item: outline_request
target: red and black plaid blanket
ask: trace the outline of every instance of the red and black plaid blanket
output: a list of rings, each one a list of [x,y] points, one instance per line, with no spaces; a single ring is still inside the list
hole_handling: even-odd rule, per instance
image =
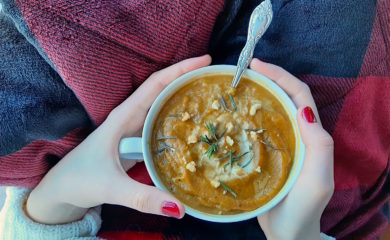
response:
[[[2,11],[0,15],[0,183],[4,185],[35,186],[50,168],[78,144],[97,126],[102,123],[110,111],[130,95],[151,73],[186,58],[211,53],[215,63],[235,64],[246,37],[246,29],[251,11],[260,1],[227,0],[155,1],[42,1],[2,0]],[[273,0],[274,20],[255,51],[255,56],[283,67],[297,76],[310,86],[326,130],[332,134],[335,144],[335,192],[322,218],[322,231],[341,239],[376,239],[389,222],[381,211],[382,206],[389,200],[390,118],[390,6],[389,0],[325,1],[289,1]],[[265,237],[255,220],[231,224],[219,224],[200,221],[187,216],[181,220],[153,216],[114,206],[103,206],[103,224],[100,236],[110,239],[203,239],[219,237],[226,239],[260,239]],[[140,163],[128,173],[137,180],[151,184],[144,166]]]

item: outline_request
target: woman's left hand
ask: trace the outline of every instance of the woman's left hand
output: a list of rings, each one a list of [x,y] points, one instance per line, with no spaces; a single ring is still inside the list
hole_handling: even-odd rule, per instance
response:
[[[267,237],[267,239],[297,239],[301,240],[310,239],[320,239],[320,218],[332,195],[334,190],[334,177],[333,171],[334,159],[333,150],[334,150],[332,137],[323,129],[319,116],[315,102],[308,86],[304,83],[283,69],[275,65],[263,62],[254,58],[250,65],[253,70],[263,74],[271,79],[287,92],[298,108],[297,120],[302,139],[306,147],[306,151],[303,169],[294,186],[290,192],[279,204],[269,211],[258,217],[258,221]]]
[[[126,172],[133,164],[126,166],[122,165],[119,157],[118,146],[121,139],[125,136],[138,136],[142,129],[146,115],[152,103],[162,90],[173,80],[185,73],[210,64],[211,60],[210,55],[185,60],[153,74],[127,99],[110,113],[106,120],[78,146],[70,152],[56,165],[51,169],[39,184],[31,193],[27,201],[27,213],[37,222],[48,224],[57,224],[71,222],[82,218],[88,209],[105,203],[121,205],[147,213],[172,216],[178,218],[183,217],[185,211],[182,203],[170,194],[163,192],[154,187],[142,184],[128,177]]]

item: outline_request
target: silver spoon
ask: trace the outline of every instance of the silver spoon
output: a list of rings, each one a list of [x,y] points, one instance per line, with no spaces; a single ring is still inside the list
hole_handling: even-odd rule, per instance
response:
[[[248,67],[250,62],[252,59],[254,50],[256,45],[259,40],[263,35],[268,28],[272,20],[273,14],[272,10],[272,6],[270,0],[265,0],[258,6],[254,10],[251,15],[249,23],[247,41],[242,51],[241,51],[237,65],[237,69],[234,78],[232,82],[232,87],[236,88],[239,82],[244,71]]]

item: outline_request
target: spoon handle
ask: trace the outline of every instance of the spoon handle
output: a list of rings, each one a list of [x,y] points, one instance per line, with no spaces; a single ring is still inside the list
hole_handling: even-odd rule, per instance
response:
[[[252,59],[254,50],[256,45],[259,40],[263,35],[268,28],[272,20],[273,14],[272,10],[272,6],[270,0],[265,0],[258,6],[254,10],[251,15],[248,28],[248,34],[247,41],[242,51],[241,51],[237,65],[237,69],[234,78],[232,82],[232,87],[236,88],[239,82],[244,71],[248,67],[250,62]]]

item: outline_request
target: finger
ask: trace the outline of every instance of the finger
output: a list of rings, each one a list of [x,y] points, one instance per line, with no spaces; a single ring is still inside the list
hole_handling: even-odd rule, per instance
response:
[[[299,107],[297,117],[299,127],[303,142],[307,149],[322,150],[333,151],[333,142],[332,138],[322,127],[318,122],[318,121],[312,110],[309,106]]]
[[[120,178],[113,187],[110,191],[110,203],[120,205],[131,208],[137,210],[141,212],[154,214],[177,218],[181,218],[185,215],[185,210],[183,204],[177,199],[171,195],[156,188],[156,187],[145,185],[127,177],[128,176],[121,176]]]
[[[207,66],[211,63],[211,58],[208,54],[200,57],[192,58],[184,60],[164,69],[157,72],[151,75],[132,95],[119,106],[124,112],[128,112],[129,108],[136,106],[142,113],[146,113],[149,109],[153,102],[164,88],[170,83],[177,78],[184,74],[199,68]]]
[[[151,81],[161,80],[163,86],[167,85],[174,80],[184,74],[199,68],[207,66],[211,63],[212,60],[210,55],[207,54],[202,56],[188,59],[182,61],[168,67],[157,72],[151,76],[150,77]]]
[[[309,87],[304,83],[280,67],[272,64],[263,62],[258,59],[254,58],[251,63],[250,66],[251,69],[264,75],[272,80],[280,86],[291,98],[295,104],[298,108],[304,106],[309,106],[313,109],[318,117],[316,106],[313,98],[310,91]]]
[[[303,143],[304,143],[306,148],[305,161],[301,176],[315,176],[319,183],[323,184],[322,191],[326,195],[329,191],[333,191],[333,176],[334,146],[332,137],[328,134],[316,120],[315,116],[310,108],[311,107],[302,107],[298,109],[297,120]],[[309,179],[305,179],[302,181],[306,181]],[[313,182],[316,179],[312,179]]]

